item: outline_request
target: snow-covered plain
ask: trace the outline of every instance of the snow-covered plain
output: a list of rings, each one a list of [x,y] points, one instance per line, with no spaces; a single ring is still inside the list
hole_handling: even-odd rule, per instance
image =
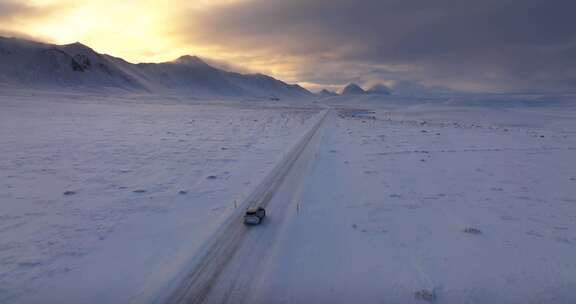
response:
[[[343,98],[324,102],[331,109],[322,126],[268,206],[270,216],[263,226],[249,230],[240,247],[206,299],[231,303],[404,303],[433,301],[439,303],[576,303],[576,149],[576,108],[573,102],[524,104],[513,96],[514,102],[471,100],[392,102],[393,96],[382,100]],[[0,103],[0,303],[138,303],[156,301],[170,283],[234,211],[235,203],[242,202],[324,113],[319,108],[293,105],[265,107],[242,103],[210,105],[210,100],[187,105],[172,100],[96,98],[20,97],[1,97]]]
[[[184,263],[235,206],[282,156],[284,152],[309,127],[308,122],[319,110],[287,108],[254,108],[234,106],[179,105],[125,105],[111,99],[51,102],[10,97],[1,99],[0,109],[0,302],[79,303],[83,301],[124,303],[142,291],[153,292]]]
[[[576,303],[576,166],[576,113],[573,107],[461,107],[434,105],[418,105],[410,107],[373,107],[374,113],[344,109],[325,126],[316,161],[306,180],[301,197],[291,211],[266,263],[268,267],[254,286],[246,303],[406,303],[427,301],[441,303]]]

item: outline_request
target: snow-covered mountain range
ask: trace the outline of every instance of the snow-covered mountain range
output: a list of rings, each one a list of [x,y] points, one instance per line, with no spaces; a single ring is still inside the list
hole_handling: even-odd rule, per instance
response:
[[[0,36],[0,88],[67,89],[80,90],[84,89],[108,91],[146,92],[161,94],[173,94],[203,97],[241,97],[277,99],[286,98],[311,98],[314,94],[297,85],[291,85],[263,74],[243,74],[221,70],[212,66],[196,56],[183,56],[174,61],[162,63],[150,63],[132,64],[120,58],[98,53],[83,44],[77,43],[62,45],[56,45]]]

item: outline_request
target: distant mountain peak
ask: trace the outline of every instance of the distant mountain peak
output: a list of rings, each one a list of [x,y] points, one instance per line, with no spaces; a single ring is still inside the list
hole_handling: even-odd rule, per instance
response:
[[[66,44],[64,45],[67,46],[82,47],[89,48],[89,47],[77,41],[77,42]]]
[[[86,45],[79,42],[75,42],[73,43],[67,44],[60,46],[64,49],[77,52],[87,52],[96,53],[94,50]]]
[[[342,91],[342,95],[361,95],[366,94],[366,91],[363,89],[358,85],[354,83],[349,83]]]
[[[376,84],[369,89],[368,90],[367,92],[370,94],[383,95],[390,95],[391,93],[391,89],[386,86],[385,85],[380,83],[381,84]]]
[[[330,97],[337,96],[338,94],[332,91],[325,89],[324,89],[317,93],[320,97]]]
[[[208,64],[203,60],[199,57],[194,55],[183,55],[175,60],[174,62],[176,63],[183,64],[190,66],[205,66],[210,67],[210,65]]]

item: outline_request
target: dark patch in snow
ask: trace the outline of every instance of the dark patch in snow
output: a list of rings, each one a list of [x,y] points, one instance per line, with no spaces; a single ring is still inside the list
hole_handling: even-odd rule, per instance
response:
[[[482,234],[482,231],[476,228],[468,227],[463,230],[465,233],[477,235]]]
[[[532,230],[531,230],[527,232],[526,233],[526,234],[531,236],[538,237],[542,237],[544,236],[540,233],[536,231]]]
[[[19,267],[30,268],[41,266],[44,264],[41,262],[21,262],[17,264]]]
[[[520,219],[520,218],[507,215],[504,215],[500,217],[502,220],[509,221],[519,221]]]
[[[566,238],[562,237],[555,237],[554,240],[558,242],[571,245],[572,243],[572,241]]]
[[[430,302],[434,302],[436,299],[436,294],[434,290],[422,289],[424,290],[419,290],[414,293],[415,298],[418,300],[420,300]]]

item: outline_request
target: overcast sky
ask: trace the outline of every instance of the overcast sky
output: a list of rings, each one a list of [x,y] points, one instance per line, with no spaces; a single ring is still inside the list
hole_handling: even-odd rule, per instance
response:
[[[301,0],[222,0],[200,1],[172,0],[112,1],[65,0],[25,1],[0,0],[0,31],[7,35],[20,35],[60,43],[80,41],[99,51],[122,57],[135,62],[168,60],[188,52],[230,62],[254,71],[268,73],[287,81],[300,83],[310,88],[335,88],[352,81],[367,85],[377,82],[393,83],[404,81],[468,91],[576,91],[576,1],[566,0]]]

